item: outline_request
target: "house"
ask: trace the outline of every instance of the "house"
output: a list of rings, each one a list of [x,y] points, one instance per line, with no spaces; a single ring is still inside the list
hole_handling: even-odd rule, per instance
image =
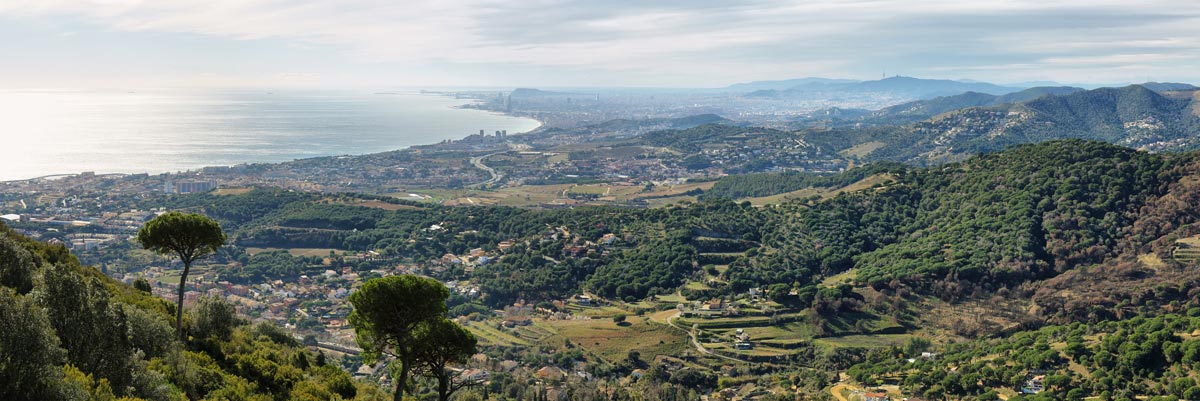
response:
[[[863,401],[889,401],[889,396],[884,392],[868,392],[863,395]]]
[[[576,297],[576,302],[581,305],[591,305],[592,303],[592,299],[590,296],[586,295],[580,295]]]
[[[566,376],[565,372],[561,369],[555,366],[545,366],[538,370],[535,374],[541,379],[554,381],[555,380],[562,380]]]
[[[617,239],[615,235],[611,233],[610,233],[603,235],[598,242],[602,245],[609,245],[613,244],[616,240]]]
[[[714,299],[710,301],[701,305],[700,310],[709,311],[721,311],[724,307],[724,302],[720,299]]]
[[[526,326],[530,325],[533,321],[529,318],[524,316],[517,316],[510,319],[503,320],[502,323],[503,326],[509,328],[513,328],[517,326]]]
[[[487,381],[489,378],[489,372],[479,369],[466,369],[460,374],[460,378],[466,382],[470,382],[477,383]]]
[[[384,364],[377,364],[374,366],[366,364],[362,364],[359,368],[354,374],[355,378],[361,379],[369,377],[374,376],[379,369]]]
[[[634,369],[630,375],[630,379],[634,381],[638,381],[644,377],[645,373],[645,371],[641,369]]]
[[[587,247],[578,245],[568,245],[563,247],[562,251],[564,255],[579,256],[582,254],[586,254],[589,250]]]
[[[505,360],[498,363],[501,369],[506,372],[510,372],[518,368],[520,365],[519,363],[513,360]]]
[[[1036,394],[1044,391],[1044,383],[1045,375],[1034,375],[1029,378],[1026,382],[1021,391],[1026,394]]]
[[[747,340],[740,340],[734,343],[735,347],[738,350],[750,350],[754,348],[754,347],[753,343]]]

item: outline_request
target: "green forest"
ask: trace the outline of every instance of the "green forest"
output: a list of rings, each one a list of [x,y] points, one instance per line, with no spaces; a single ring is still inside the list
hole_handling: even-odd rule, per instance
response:
[[[1164,252],[1172,245],[1158,239],[1193,235],[1192,215],[1174,200],[1193,195],[1185,177],[1195,174],[1196,162],[1193,154],[1153,154],[1093,141],[1067,140],[1015,148],[933,168],[908,168],[888,164],[858,168],[836,176],[792,175],[797,185],[837,185],[878,172],[888,172],[897,178],[888,184],[823,200],[813,199],[760,208],[723,199],[728,194],[755,194],[774,177],[744,176],[719,183],[702,202],[649,209],[602,207],[544,210],[503,207],[452,207],[391,201],[404,207],[391,211],[355,205],[353,197],[261,190],[233,196],[203,195],[179,198],[172,207],[204,210],[230,228],[237,246],[323,248],[379,252],[388,259],[427,261],[477,248],[492,249],[503,240],[518,244],[495,262],[462,277],[479,280],[491,306],[501,306],[521,298],[531,301],[559,299],[585,290],[624,301],[675,292],[686,278],[703,273],[705,263],[725,258],[730,268],[720,274],[713,294],[726,294],[781,284],[804,293],[813,293],[820,279],[853,270],[856,283],[891,292],[901,288],[949,300],[1018,287],[1056,277],[1079,266],[1097,265],[1124,254]],[[228,255],[246,264],[232,279],[292,277],[320,270],[317,261],[275,252],[250,256]],[[564,248],[596,241],[607,233],[623,240],[594,248],[599,251],[565,258]],[[570,235],[556,235],[558,227],[567,229]]]
[[[341,367],[327,362],[323,354],[310,352],[289,334],[269,323],[250,325],[237,316],[232,305],[215,298],[203,298],[185,315],[186,340],[180,340],[172,324],[175,305],[141,290],[111,280],[93,268],[80,265],[64,246],[35,242],[0,225],[0,355],[4,355],[0,368],[0,399],[9,400],[329,400],[381,400],[389,397],[377,388],[354,380]]]
[[[1200,279],[1195,260],[1172,256],[1178,240],[1200,234],[1194,207],[1200,203],[1200,161],[1196,153],[1156,154],[1088,140],[1064,140],[1019,146],[939,166],[922,168],[878,163],[827,176],[792,173],[724,177],[698,200],[654,208],[592,206],[556,209],[437,205],[367,195],[303,193],[263,189],[235,195],[198,194],[146,201],[213,216],[228,231],[230,243],[210,259],[225,281],[248,283],[318,274],[326,269],[320,256],[295,256],[279,249],[316,248],[377,255],[345,263],[360,273],[412,263],[437,280],[469,281],[481,287],[479,302],[451,296],[446,305],[452,315],[487,315],[518,302],[541,307],[584,293],[631,305],[658,298],[729,299],[754,291],[783,306],[779,313],[758,311],[760,320],[803,323],[814,339],[856,334],[952,333],[910,346],[828,351],[797,342],[803,356],[790,361],[810,367],[848,367],[854,381],[869,385],[893,384],[931,399],[995,399],[994,387],[1020,388],[1036,377],[1045,390],[1036,399],[1123,399],[1150,394],[1190,399],[1200,394],[1195,378]],[[27,392],[57,399],[85,393],[149,399],[212,398],[246,399],[367,398],[381,394],[377,388],[354,383],[269,325],[247,325],[224,312],[219,302],[206,302],[186,315],[188,339],[178,342],[169,321],[175,306],[113,281],[79,263],[62,247],[36,243],[6,230],[0,249],[18,263],[1,271],[5,334],[4,350],[33,349],[19,372],[39,372],[9,379]],[[759,207],[732,199],[811,187],[840,187],[883,172],[894,179],[871,188]],[[499,256],[472,269],[444,260],[444,254],[465,255],[476,248]],[[966,308],[978,318],[924,316],[930,310],[954,312]],[[65,318],[79,310],[90,310],[86,319]],[[249,254],[249,247],[277,249]]]

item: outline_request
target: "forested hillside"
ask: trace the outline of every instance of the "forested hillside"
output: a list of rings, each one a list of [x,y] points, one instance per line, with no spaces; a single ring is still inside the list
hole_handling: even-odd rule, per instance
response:
[[[181,341],[171,322],[174,304],[107,278],[96,269],[82,265],[61,245],[51,245],[30,240],[0,225],[0,356],[0,400],[175,400],[198,399],[225,400],[298,400],[387,399],[376,388],[353,381],[347,372],[304,348],[287,333],[270,324],[248,325],[234,314],[234,306],[214,298],[202,298],[194,310],[189,311],[185,326],[186,340]]]
[[[847,373],[856,380],[869,385],[896,383],[912,394],[920,394],[932,399],[957,399],[963,397],[976,397],[981,400],[999,400],[996,388],[1042,390],[1037,394],[1020,398],[1028,400],[1080,400],[1090,397],[1105,399],[1130,400],[1146,394],[1160,395],[1160,400],[1200,399],[1200,386],[1193,375],[1200,366],[1200,339],[1193,335],[1200,327],[1200,309],[1192,308],[1185,314],[1170,314],[1091,324],[1073,324],[1047,327],[1018,333],[1002,340],[983,340],[947,346],[937,358],[922,358],[920,353],[896,349],[882,350],[869,356],[867,361],[852,368]]]
[[[970,107],[950,112],[909,125],[887,130],[889,134],[879,139],[889,144],[870,155],[874,159],[906,161],[922,164],[934,164],[962,159],[975,153],[997,151],[1013,145],[1071,138],[1095,140],[1151,150],[1186,150],[1195,148],[1200,127],[1200,115],[1195,114],[1190,93],[1159,93],[1138,85],[1119,88],[1104,88],[1061,95],[1044,96],[1025,102],[983,107]]]
[[[1126,254],[1160,252],[1174,245],[1165,236],[1191,236],[1190,215],[1166,199],[1193,199],[1196,164],[1192,154],[1153,154],[1098,142],[1071,140],[1024,146],[934,168],[910,168],[882,163],[831,177],[801,175],[732,176],[717,183],[702,203],[655,209],[592,207],[558,210],[536,210],[502,207],[450,207],[396,202],[396,211],[360,205],[362,201],[346,196],[298,196],[262,191],[233,196],[204,195],[180,199],[178,204],[213,212],[225,224],[239,228],[233,237],[239,246],[324,248],[378,251],[389,259],[427,261],[480,248],[491,251],[503,240],[515,244],[500,259],[467,275],[481,283],[489,303],[499,306],[518,299],[554,300],[586,289],[607,297],[630,299],[673,292],[718,254],[730,265],[711,284],[715,293],[732,293],[754,287],[782,284],[803,294],[814,292],[820,279],[853,269],[856,282],[882,290],[904,288],[950,300],[1041,282],[1085,266],[1101,264]],[[843,194],[824,201],[814,199],[760,209],[718,198],[750,196],[805,186],[841,185],[884,170],[896,178],[883,186]],[[322,271],[320,264],[310,263],[312,270],[276,270],[275,265],[304,265],[285,253],[266,253],[250,257],[233,255],[245,264],[226,278],[269,278],[275,275],[294,276]],[[745,241],[730,251],[705,238]],[[589,245],[608,233],[621,240],[604,247]],[[574,249],[592,249],[586,254],[566,256]],[[260,207],[263,211],[222,213]],[[287,200],[282,206],[264,200]]]
[[[331,266],[344,266],[363,277],[398,271],[423,274],[478,289],[478,297],[457,296],[449,306],[454,314],[488,320],[513,304],[552,310],[585,293],[620,311],[685,310],[693,301],[738,300],[743,316],[683,321],[711,347],[783,368],[785,362],[839,370],[864,361],[853,373],[865,383],[899,380],[913,392],[982,396],[1037,368],[1055,372],[1052,395],[1072,386],[1087,386],[1086,396],[1109,393],[1167,394],[1148,384],[1157,378],[1184,379],[1182,351],[1190,337],[1160,341],[1169,364],[1137,362],[1161,350],[1104,349],[1116,359],[1129,358],[1128,371],[1099,359],[1107,337],[1139,330],[1103,323],[1134,317],[1179,319],[1199,307],[1200,272],[1190,247],[1199,231],[1194,205],[1200,204],[1200,160],[1196,153],[1151,153],[1101,142],[1072,139],[1023,145],[925,169],[881,162],[828,177],[797,173],[739,176],[722,179],[699,200],[655,208],[587,207],[539,209],[492,206],[448,206],[353,194],[300,194],[274,189],[229,195],[203,194],[146,200],[212,216],[229,229],[231,244],[216,254],[207,270],[232,284],[245,285],[325,274]],[[332,388],[306,352],[267,326],[237,326],[213,338],[192,322],[189,341],[148,345],[132,328],[157,326],[155,338],[174,338],[166,319],[172,306],[100,277],[94,270],[80,267],[60,248],[17,239],[32,267],[2,270],[13,321],[55,323],[24,324],[54,335],[67,353],[55,353],[54,340],[36,347],[52,350],[33,363],[42,373],[71,375],[69,365],[110,381],[114,394],[147,398],[210,397],[228,390],[295,398],[318,389],[348,397],[374,393],[372,388]],[[959,353],[1022,359],[1022,369],[978,366],[979,372],[963,370],[952,388],[943,375],[919,375],[905,369],[888,347],[898,339],[933,338],[953,362]],[[1037,344],[1040,360],[1002,342],[942,348],[949,340],[972,340],[996,336],[1056,344],[1060,331],[1030,332],[1046,324],[1069,325],[1082,322],[1111,325],[1088,329],[1081,344],[1057,357]],[[882,173],[890,178],[874,185],[762,207],[727,199],[806,186],[840,186]],[[128,344],[117,338],[106,344],[134,357],[129,362],[94,364],[71,352],[77,332],[132,332]],[[738,326],[770,334],[753,353],[734,353],[712,337]],[[47,283],[74,282],[107,290],[69,290],[109,301],[55,306],[63,296],[44,298],[40,291],[68,291]],[[863,359],[866,349],[819,348],[818,340],[846,344],[852,336],[879,336],[890,353]],[[53,315],[55,310],[90,309],[103,320],[81,329],[53,325],[85,324]],[[1126,380],[1120,386],[1061,371],[1076,366]],[[126,388],[130,380],[157,380],[165,386]],[[298,256],[288,250],[319,247],[320,255]],[[1179,334],[1194,322],[1163,323]],[[178,372],[179,360],[207,373]],[[705,127],[695,135],[723,135],[718,127]],[[164,395],[138,393],[143,388],[164,388]],[[918,368],[944,371],[946,365],[928,364]]]
[[[878,288],[915,287],[926,293],[952,299],[978,291],[991,291],[1049,278],[1075,268],[1104,262],[1122,253],[1136,251],[1179,228],[1185,236],[1190,229],[1181,219],[1157,220],[1155,225],[1146,223],[1159,209],[1152,206],[1194,171],[1191,155],[1156,155],[1096,142],[1059,141],[1038,145],[1027,145],[945,166],[901,172],[899,181],[884,188],[863,191],[808,205],[785,205],[771,210],[775,226],[766,230],[760,253],[732,264],[729,274],[734,283],[796,283],[801,286],[815,278],[854,268],[859,282]]]

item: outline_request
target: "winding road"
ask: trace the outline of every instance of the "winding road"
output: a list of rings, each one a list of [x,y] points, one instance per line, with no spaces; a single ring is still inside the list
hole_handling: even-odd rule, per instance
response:
[[[698,352],[708,355],[740,363],[749,363],[749,362],[735,358],[715,353],[704,347],[698,340],[695,331],[690,329],[681,327],[674,322],[675,319],[680,317],[681,312],[676,312],[674,315],[667,317],[666,321],[668,325],[687,332],[691,342]]]
[[[491,175],[491,179],[478,183],[469,185],[468,188],[478,188],[498,182],[504,178],[504,175],[483,163],[484,159],[498,154],[507,153],[507,151],[504,151],[471,158],[470,161],[475,167],[485,171]]]

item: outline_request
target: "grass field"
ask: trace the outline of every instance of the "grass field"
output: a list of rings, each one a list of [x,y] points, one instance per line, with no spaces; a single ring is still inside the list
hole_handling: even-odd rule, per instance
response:
[[[687,299],[678,293],[674,294],[666,295],[656,295],[655,299],[660,302],[671,303],[682,303],[687,302]]]
[[[264,252],[269,252],[273,251],[284,250],[293,256],[301,256],[324,257],[329,256],[331,251],[336,254],[340,254],[344,251],[341,250],[326,248],[258,248],[250,247],[245,249],[248,254],[253,255]]]
[[[636,191],[637,188],[626,186],[619,187],[603,184],[592,184],[588,185],[576,185],[571,187],[566,190],[566,193],[571,194],[586,195],[607,196],[615,190],[619,191],[623,189]]]
[[[881,348],[896,345],[902,345],[909,340],[912,336],[907,334],[891,334],[889,335],[854,335],[838,337],[831,337],[815,339],[813,343],[817,345],[831,348],[842,347]]]
[[[509,346],[520,345],[525,346],[530,345],[528,341],[497,328],[492,323],[486,322],[468,322],[465,326],[477,337],[481,345],[490,346]]]
[[[825,188],[807,188],[776,195],[744,199],[757,206],[782,203],[793,200],[806,198],[815,195],[819,195],[823,199],[830,199],[844,192],[853,192],[868,189],[878,184],[884,184],[895,181],[895,177],[888,174],[877,174],[843,187],[830,190]]]
[[[840,151],[839,153],[845,156],[858,157],[864,157],[868,155],[872,152],[886,145],[884,142],[872,141],[859,144],[847,149]]]
[[[688,339],[684,333],[668,326],[652,322],[647,318],[633,316],[629,318],[627,325],[621,326],[607,319],[547,321],[538,323],[554,332],[554,336],[543,342],[550,344],[562,343],[560,339],[565,339],[609,361],[617,361],[625,359],[629,352],[635,350],[641,353],[643,358],[648,360],[657,355],[680,355],[688,346]]]
[[[219,195],[217,196],[228,195],[241,195],[249,192],[253,190],[253,188],[219,188],[213,192],[213,195]]]
[[[410,205],[406,205],[396,204],[378,201],[363,201],[365,202],[351,203],[351,205],[382,209],[384,210],[391,211],[403,209],[416,209],[417,207]],[[406,199],[412,199],[412,197],[405,196]]]
[[[855,269],[850,269],[842,273],[828,277],[822,281],[821,286],[828,287],[835,287],[841,284],[851,283],[855,277],[856,271]]]
[[[614,306],[588,306],[588,307],[572,304],[567,307],[573,314],[595,318],[610,318],[619,314],[630,314],[627,310]]]
[[[1148,267],[1156,269],[1165,266],[1164,262],[1155,254],[1144,254],[1138,256],[1137,260]]]

